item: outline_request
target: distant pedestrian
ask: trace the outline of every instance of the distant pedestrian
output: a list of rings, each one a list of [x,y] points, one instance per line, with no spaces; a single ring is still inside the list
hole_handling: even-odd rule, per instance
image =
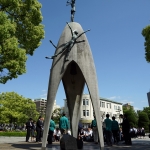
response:
[[[94,120],[92,120],[91,127],[93,131],[93,135],[95,144],[98,144],[98,132],[97,123],[95,115],[94,116]]]
[[[41,115],[36,123],[36,131],[37,133],[36,138],[36,142],[41,142],[41,138],[42,128],[43,127],[42,124],[42,118]]]
[[[122,119],[123,117],[123,122],[121,123],[122,127],[123,134],[125,142],[125,144],[130,145],[132,145],[130,133],[129,134],[130,130],[130,126],[129,122],[127,118],[127,116],[125,113],[124,115],[120,115],[121,117]]]
[[[36,122],[34,120],[34,123],[32,119],[31,124],[32,122],[31,131],[31,141],[34,141],[36,128]]]
[[[114,140],[114,144],[115,142],[117,144],[119,140],[119,125],[117,121],[116,122],[114,115],[112,118],[112,131]]]
[[[62,135],[67,133],[69,128],[68,117],[67,119],[65,112],[62,117],[61,116],[59,123],[59,127],[61,132],[61,136]]]
[[[52,144],[52,139],[54,138],[53,134],[54,136],[55,123],[53,120],[53,117],[51,117],[49,128],[48,140],[48,144]]]
[[[26,142],[29,142],[30,134],[31,133],[32,121],[33,121],[31,117],[26,124],[26,131],[27,129],[26,138]]]
[[[106,141],[107,145],[112,146],[112,122],[109,118],[109,114],[106,114],[106,119],[104,120],[106,127],[105,131],[106,137]]]

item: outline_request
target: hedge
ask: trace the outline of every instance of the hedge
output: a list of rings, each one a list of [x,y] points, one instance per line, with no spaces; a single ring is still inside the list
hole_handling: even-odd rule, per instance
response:
[[[26,136],[26,132],[16,132],[12,131],[14,132],[0,132],[0,136],[12,136],[21,137],[25,137]]]

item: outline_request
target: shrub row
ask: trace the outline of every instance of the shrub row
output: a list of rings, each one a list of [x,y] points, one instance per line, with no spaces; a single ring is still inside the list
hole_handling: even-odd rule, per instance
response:
[[[26,132],[0,132],[0,136],[11,136],[22,137],[26,136]]]

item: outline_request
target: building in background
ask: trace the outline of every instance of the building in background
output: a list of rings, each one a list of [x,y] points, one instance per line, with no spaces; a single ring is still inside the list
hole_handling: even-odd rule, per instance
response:
[[[132,105],[129,103],[127,103],[123,105],[124,108],[129,109],[131,108],[134,109]]]
[[[112,116],[115,116],[117,121],[120,123],[121,121],[119,117],[120,114],[123,114],[122,103],[113,101],[105,98],[100,98],[99,101],[99,106],[101,114],[102,122],[106,118],[106,114],[109,114],[111,119]],[[89,126],[91,123],[93,119],[93,115],[94,113],[92,104],[91,99],[89,94],[83,94],[82,99],[82,101],[80,113],[82,114],[80,114],[81,118],[80,116],[80,121],[83,125],[85,128]],[[64,101],[64,105],[63,110],[66,115],[70,121],[69,117],[69,113],[67,104],[67,100],[65,98]]]
[[[147,94],[149,106],[150,108],[150,92],[147,93]]]
[[[46,108],[47,100],[43,98],[38,98],[40,99],[34,99],[34,103],[36,104],[36,109],[41,115],[45,115],[46,112]],[[56,108],[60,108],[60,106],[56,104],[56,100],[54,101],[53,112]]]

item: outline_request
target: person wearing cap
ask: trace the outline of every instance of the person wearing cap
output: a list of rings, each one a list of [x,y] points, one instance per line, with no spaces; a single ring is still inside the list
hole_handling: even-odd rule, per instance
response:
[[[65,114],[65,112],[62,117],[61,117],[59,122],[59,126],[61,133],[61,135],[66,134],[69,127],[68,119]]]
[[[26,121],[26,131],[27,129],[26,138],[26,142],[29,142],[30,135],[32,126],[32,123],[33,119],[31,117],[28,121],[27,123]]]

